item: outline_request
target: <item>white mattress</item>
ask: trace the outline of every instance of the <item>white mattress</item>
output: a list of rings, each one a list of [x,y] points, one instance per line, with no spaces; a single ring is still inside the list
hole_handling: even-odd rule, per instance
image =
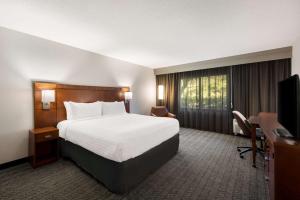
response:
[[[64,139],[80,146],[103,157],[114,161],[121,162],[138,156],[176,135],[179,131],[179,123],[176,119],[161,117],[156,117],[133,114],[121,114],[119,115],[109,115],[96,118],[81,120],[67,120],[63,121],[58,124],[59,134]]]

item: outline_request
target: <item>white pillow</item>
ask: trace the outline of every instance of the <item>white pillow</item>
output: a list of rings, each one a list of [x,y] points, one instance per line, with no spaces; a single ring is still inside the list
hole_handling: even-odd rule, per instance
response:
[[[66,110],[66,114],[67,120],[70,120],[72,118],[71,113],[70,102],[66,102],[65,100],[64,105]]]
[[[123,101],[119,102],[103,102],[102,105],[102,114],[105,115],[111,115],[122,114],[126,113],[126,111],[125,106]]]
[[[70,120],[82,119],[96,117],[101,117],[102,111],[102,104],[101,102],[87,103],[80,103],[70,102],[66,102],[65,107],[66,107],[67,115],[67,119]]]

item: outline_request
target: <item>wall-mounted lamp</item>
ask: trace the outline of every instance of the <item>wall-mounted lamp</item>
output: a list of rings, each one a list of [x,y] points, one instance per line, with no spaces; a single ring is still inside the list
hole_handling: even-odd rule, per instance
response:
[[[164,86],[162,85],[158,85],[158,98],[159,100],[163,100],[164,98]]]
[[[49,110],[50,108],[51,102],[55,102],[55,90],[42,90],[42,105],[44,110]]]
[[[125,92],[124,96],[125,94],[125,101],[128,102],[132,99],[132,92]]]

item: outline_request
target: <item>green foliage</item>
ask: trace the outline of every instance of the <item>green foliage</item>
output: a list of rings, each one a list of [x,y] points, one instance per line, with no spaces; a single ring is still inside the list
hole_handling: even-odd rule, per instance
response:
[[[218,75],[214,76],[206,76],[190,78],[180,79],[180,108],[197,109],[227,109],[228,79],[227,75]]]

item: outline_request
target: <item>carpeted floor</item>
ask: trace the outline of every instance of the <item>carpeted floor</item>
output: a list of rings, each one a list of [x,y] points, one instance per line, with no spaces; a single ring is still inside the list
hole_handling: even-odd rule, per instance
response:
[[[29,164],[23,164],[15,167],[0,171],[0,200],[11,199],[58,199],[62,200],[67,199],[75,200],[80,199],[136,200],[167,199],[174,200],[178,199],[209,200],[234,199],[243,200],[267,199],[267,190],[264,179],[262,158],[258,157],[257,169],[251,167],[251,154],[248,154],[244,160],[240,159],[235,146],[249,144],[249,140],[239,137],[190,129],[181,129],[180,134],[180,148],[178,153],[175,157],[146,179],[136,188],[128,194],[120,196],[112,193],[90,176],[81,170],[71,162],[66,160],[61,160],[55,163],[33,170]]]

